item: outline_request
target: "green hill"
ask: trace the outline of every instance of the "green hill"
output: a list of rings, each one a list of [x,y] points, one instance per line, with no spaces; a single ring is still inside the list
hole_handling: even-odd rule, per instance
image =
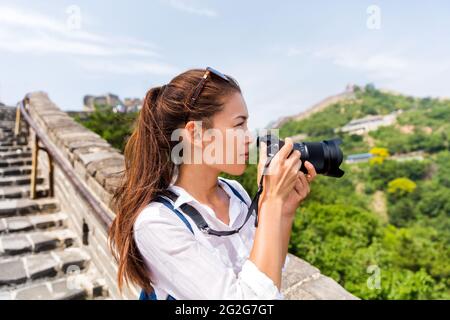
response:
[[[348,154],[358,152],[367,152],[372,145],[387,147],[391,153],[397,153],[423,150],[434,152],[448,149],[450,137],[450,100],[441,100],[429,98],[415,98],[408,96],[397,95],[386,93],[376,89],[371,84],[363,88],[355,87],[355,98],[331,105],[326,109],[302,121],[290,121],[280,128],[280,137],[294,136],[301,133],[306,134],[313,139],[324,139],[339,135],[344,141],[343,149]],[[398,116],[398,124],[384,127],[372,132],[367,136],[344,134],[335,134],[334,130],[343,126],[353,119],[361,118],[371,115],[386,115],[398,110],[404,111]]]

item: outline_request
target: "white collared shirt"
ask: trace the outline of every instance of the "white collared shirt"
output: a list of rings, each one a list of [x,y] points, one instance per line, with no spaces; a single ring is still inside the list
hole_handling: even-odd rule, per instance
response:
[[[283,295],[278,289],[272,280],[264,273],[248,258],[252,247],[256,228],[254,224],[255,218],[253,214],[242,229],[233,235],[220,237],[203,233],[197,227],[191,218],[183,213],[193,229],[194,235],[178,216],[160,202],[152,202],[142,210],[134,224],[134,239],[148,269],[153,288],[158,299],[166,299],[168,294],[179,300],[184,299],[198,299],[202,300],[211,299],[284,299]],[[192,197],[184,188],[171,184],[168,188],[179,196],[174,205],[177,210],[182,203],[187,203],[196,208],[211,228],[217,230],[233,230],[241,226],[246,217],[251,200],[247,192],[238,181],[224,178],[219,178],[219,184],[230,197],[229,218],[229,226],[216,217],[214,212],[209,206],[202,204]],[[227,184],[220,179],[226,180],[242,195],[247,204],[243,203],[232,191]],[[282,270],[284,272],[290,257],[286,256],[285,263]]]

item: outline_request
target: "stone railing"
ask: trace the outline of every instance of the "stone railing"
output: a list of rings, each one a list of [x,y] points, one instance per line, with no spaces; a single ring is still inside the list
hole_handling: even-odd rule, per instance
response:
[[[58,165],[54,165],[54,195],[60,202],[61,210],[70,213],[70,219],[71,229],[77,232],[80,238],[84,238],[89,242],[83,247],[89,251],[92,261],[102,273],[108,287],[111,298],[137,298],[139,289],[133,287],[121,294],[118,292],[116,279],[117,267],[110,252],[107,242],[107,225],[115,216],[110,206],[113,192],[119,181],[119,173],[123,170],[124,158],[117,149],[112,147],[98,135],[77,123],[50,100],[45,92],[36,92],[28,95],[28,113],[59,154],[73,170],[80,183],[87,188],[109,217],[100,219],[73,183],[67,178],[67,174]],[[38,159],[38,167],[44,176],[48,175],[49,165],[48,156],[40,151]]]
[[[120,179],[119,175],[124,169],[124,157],[120,152],[109,145],[104,139],[77,123],[50,100],[45,92],[35,92],[27,95],[28,99],[28,112],[33,120],[46,135],[57,151],[73,169],[77,177],[81,182],[93,195],[112,219],[114,215],[111,205],[112,194]],[[77,189],[67,178],[64,172],[56,165],[54,169],[54,183],[55,197],[60,201],[62,209],[71,213],[70,219],[73,229],[82,237],[87,225],[89,231],[87,248],[97,268],[102,271],[112,298],[136,298],[138,294],[138,288],[132,287],[121,296],[117,290],[116,275],[117,267],[112,257],[107,244],[107,230],[104,223],[80,195]],[[318,269],[297,257],[290,255],[290,260],[282,282],[282,291],[287,299],[356,299],[332,279],[321,274]],[[48,174],[48,156],[44,153],[40,153],[38,160],[39,168],[44,174]]]

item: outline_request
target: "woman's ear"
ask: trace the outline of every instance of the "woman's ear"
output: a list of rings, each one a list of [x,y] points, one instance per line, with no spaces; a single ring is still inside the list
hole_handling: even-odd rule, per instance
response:
[[[202,121],[189,121],[186,125],[185,127],[186,137],[187,140],[190,144],[200,148],[204,147],[203,146],[203,132]]]

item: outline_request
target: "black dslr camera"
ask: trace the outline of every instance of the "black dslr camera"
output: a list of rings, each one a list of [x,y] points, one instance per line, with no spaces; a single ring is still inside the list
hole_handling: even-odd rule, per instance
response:
[[[325,140],[321,142],[304,142],[294,143],[293,149],[289,155],[295,150],[299,150],[301,154],[302,165],[300,171],[307,173],[307,170],[304,165],[304,161],[309,161],[315,168],[317,173],[332,177],[340,178],[346,173],[339,168],[343,159],[343,154],[339,146],[343,141],[339,139],[333,139],[331,140]],[[284,141],[273,135],[269,134],[265,136],[257,136],[257,147],[259,151],[259,141],[264,141],[267,146],[267,157],[270,158],[274,156],[284,145]]]

